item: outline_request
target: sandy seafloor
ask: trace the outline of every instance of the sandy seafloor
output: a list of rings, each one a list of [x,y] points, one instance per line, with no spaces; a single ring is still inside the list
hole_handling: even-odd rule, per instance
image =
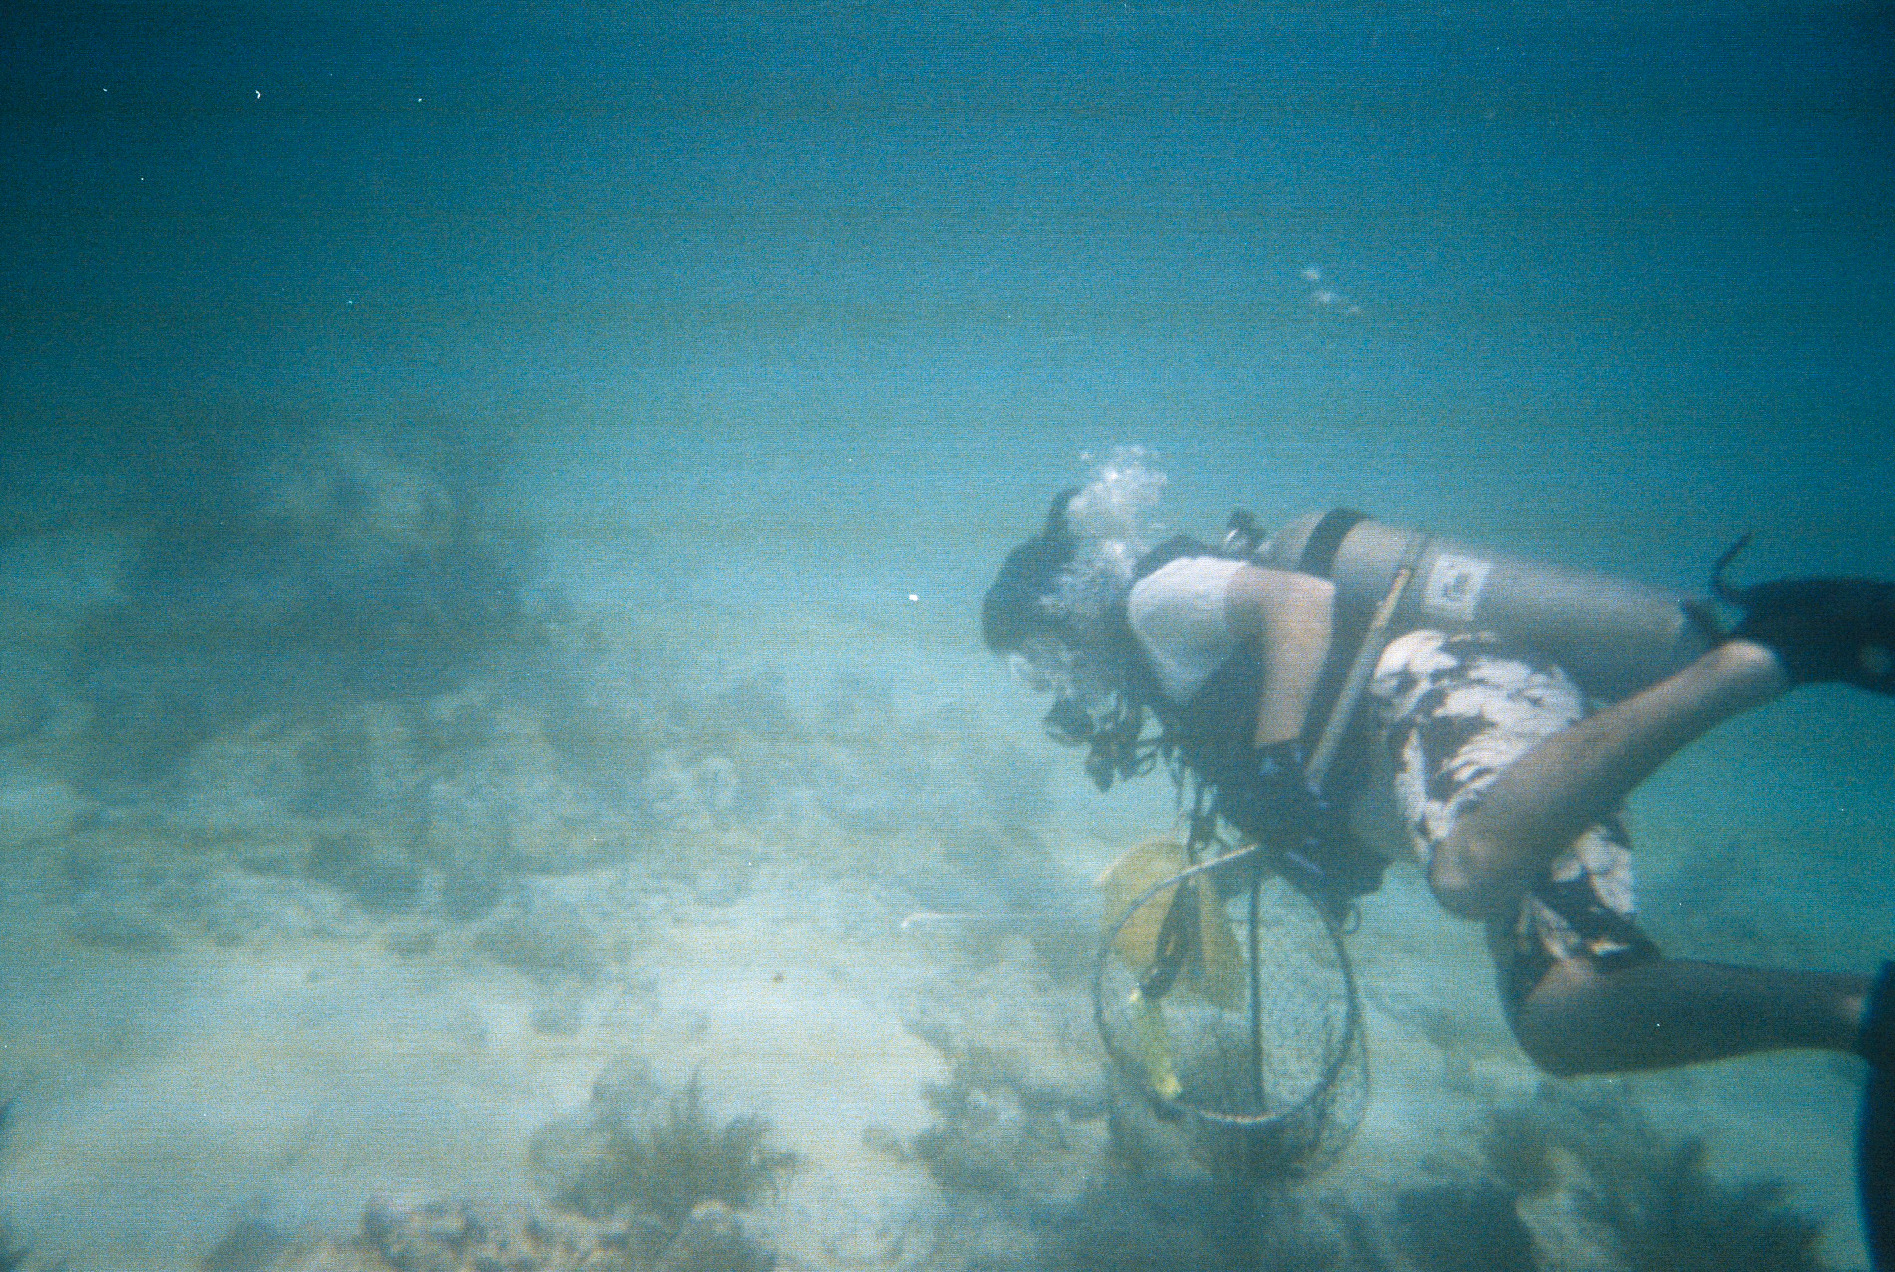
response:
[[[1328,1170],[1253,1203],[1269,1221],[1238,1240],[1229,1201],[1178,1157],[1117,1150],[1084,980],[1099,917],[1093,875],[1172,818],[1163,776],[1100,798],[976,636],[978,599],[1001,555],[1113,446],[1141,445],[1168,479],[1166,522],[1207,535],[1239,504],[1268,524],[1335,503],[1552,559],[1690,588],[1738,532],[1757,531],[1739,574],[1892,574],[1888,24],[1886,6],[1312,5],[409,7],[334,17],[299,8],[69,9],[8,21],[4,108],[0,776],[0,1211],[25,1268],[318,1267],[379,1214],[467,1198],[494,1214],[549,1201],[529,1146],[610,1106],[650,1112],[695,1077],[716,1117],[759,1116],[798,1166],[738,1216],[784,1267],[1484,1267],[1476,1224],[1430,1246],[1413,1216],[1503,1176],[1478,1146],[1494,1112],[1536,1100],[1572,1137],[1632,1124],[1662,1147],[1706,1136],[1700,1194],[1728,1199],[1759,1176],[1821,1224],[1824,1261],[1861,1266],[1849,1160],[1856,1063],[1795,1055],[1539,1089],[1501,1021],[1477,934],[1439,913],[1413,869],[1394,869],[1351,940],[1366,997],[1374,1087],[1358,1135]],[[1632,801],[1647,925],[1674,953],[1867,971],[1890,952],[1895,706],[1822,687],[1727,726],[1680,757]],[[1637,1265],[1586,1205],[1614,1187],[1562,1149],[1538,1192],[1503,1195],[1547,1268]]]

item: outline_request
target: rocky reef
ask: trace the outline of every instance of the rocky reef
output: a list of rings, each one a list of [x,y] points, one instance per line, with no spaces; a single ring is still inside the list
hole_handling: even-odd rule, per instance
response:
[[[782,1180],[796,1165],[796,1155],[770,1146],[770,1124],[755,1116],[741,1115],[719,1122],[707,1109],[700,1080],[694,1074],[681,1091],[654,1098],[648,1074],[638,1070],[631,1078],[597,1084],[592,1108],[583,1120],[543,1127],[531,1149],[533,1169],[550,1203],[594,1222],[618,1218],[647,1234],[656,1249],[668,1248],[706,1205],[722,1209],[718,1213],[741,1211],[777,1197]]]
[[[1629,1272],[1694,1271],[1739,1267],[1764,1272],[1814,1272],[1824,1266],[1817,1250],[1823,1224],[1785,1202],[1783,1183],[1772,1178],[1725,1179],[1707,1168],[1707,1143],[1702,1137],[1671,1138],[1657,1131],[1620,1089],[1586,1090],[1548,1084],[1529,1099],[1493,1110],[1479,1139],[1487,1176],[1471,1185],[1492,1214],[1506,1198],[1533,1238],[1542,1267],[1575,1268],[1610,1263]]]
[[[1000,1271],[1163,1268],[1546,1272],[1817,1268],[1821,1227],[1772,1183],[1720,1174],[1701,1141],[1665,1137],[1612,1088],[1555,1085],[1521,1099],[1518,1057],[1477,1056],[1445,1007],[1398,1078],[1477,1115],[1428,1163],[1404,1127],[1366,1127],[1367,1151],[1301,1177],[1233,1179],[1187,1125],[1165,1120],[1108,1070],[1087,997],[1099,904],[1087,881],[1118,851],[1117,823],[1170,807],[1160,780],[1135,812],[1072,816],[1047,756],[964,688],[866,659],[839,666],[840,637],[805,660],[691,644],[719,615],[581,612],[500,480],[451,438],[368,443],[340,435],[237,451],[205,444],[165,459],[193,475],[188,494],[76,506],[91,520],[60,601],[34,609],[30,651],[0,691],[0,841],[18,1007],[69,1040],[10,1053],[0,1077],[27,1110],[33,1144],[0,1146],[40,1170],[29,1205],[0,1205],[0,1272],[85,1266],[58,1180],[118,1180],[122,1208],[171,1183],[173,1160],[220,1161],[178,1190],[209,1189],[165,1266],[219,1271],[595,1269],[744,1272],[776,1266]],[[141,1149],[106,1154],[122,1106],[154,1109],[173,1117]],[[226,1085],[242,1116],[202,1118]]]
[[[239,1272],[239,1268],[281,1272],[767,1272],[771,1260],[743,1231],[739,1218],[721,1203],[707,1202],[694,1209],[671,1241],[655,1254],[639,1233],[622,1224],[589,1222],[566,1213],[539,1208],[438,1201],[415,1208],[371,1205],[354,1236],[317,1241],[287,1238],[254,1226],[234,1230],[203,1262],[204,1272]]]
[[[535,1138],[532,1157],[542,1196],[531,1201],[442,1200],[407,1206],[379,1200],[367,1206],[354,1234],[329,1237],[282,1233],[256,1218],[240,1219],[201,1263],[204,1272],[712,1272],[769,1272],[777,1258],[754,1218],[756,1209],[776,1202],[778,1182],[794,1165],[794,1156],[771,1146],[769,1124],[749,1115],[720,1120],[709,1112],[702,1088],[695,1078],[679,1091],[661,1092],[641,1065],[600,1080],[591,1109],[582,1117],[546,1126]]]
[[[1025,1052],[945,1042],[954,1060],[949,1080],[928,1089],[937,1121],[911,1143],[950,1205],[924,1263],[955,1268],[1155,1269],[1177,1267],[1343,1272],[1649,1272],[1743,1268],[1771,1272],[1820,1272],[1822,1222],[1786,1202],[1780,1180],[1730,1177],[1711,1170],[1704,1138],[1667,1136],[1654,1127],[1620,1086],[1547,1083],[1527,1097],[1492,1104],[1470,1129],[1467,1151],[1430,1158],[1397,1189],[1374,1188],[1347,1158],[1337,1170],[1305,1178],[1235,1181],[1205,1170],[1191,1150],[1188,1128],[1151,1120],[1131,1090],[1070,1087],[1052,1067]]]

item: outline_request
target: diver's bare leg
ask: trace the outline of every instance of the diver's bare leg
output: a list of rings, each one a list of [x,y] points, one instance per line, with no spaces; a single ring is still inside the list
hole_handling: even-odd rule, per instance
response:
[[[1513,1026],[1522,1047],[1541,1069],[1563,1076],[1667,1067],[1774,1049],[1798,1048],[1848,1051],[1856,1043],[1869,982],[1857,976],[1742,967],[1683,960],[1655,959],[1606,972],[1581,959],[1556,963],[1519,1007]]]
[[[1773,653],[1762,645],[1738,639],[1721,644],[1675,675],[1542,741],[1506,768],[1487,790],[1479,804],[1461,816],[1452,835],[1434,852],[1429,881],[1446,908],[1465,917],[1480,919],[1516,913],[1520,899],[1552,859],[1588,827],[1615,814],[1625,797],[1676,751],[1718,723],[1781,695],[1791,684]]]

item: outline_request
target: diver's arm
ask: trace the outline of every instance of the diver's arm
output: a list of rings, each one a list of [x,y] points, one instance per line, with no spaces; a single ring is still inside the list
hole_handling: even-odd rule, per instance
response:
[[[1332,629],[1334,586],[1329,581],[1304,574],[1243,565],[1233,574],[1226,597],[1228,619],[1236,636],[1254,642],[1262,664],[1264,683],[1259,702],[1253,744],[1260,749],[1299,736],[1327,657]]]

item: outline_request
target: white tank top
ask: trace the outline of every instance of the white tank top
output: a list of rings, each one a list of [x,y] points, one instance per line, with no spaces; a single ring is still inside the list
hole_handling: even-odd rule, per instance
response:
[[[1199,555],[1172,561],[1135,584],[1127,599],[1127,616],[1132,631],[1145,650],[1164,692],[1174,703],[1187,704],[1217,669],[1236,651],[1239,641],[1228,618],[1228,590],[1241,561]]]

